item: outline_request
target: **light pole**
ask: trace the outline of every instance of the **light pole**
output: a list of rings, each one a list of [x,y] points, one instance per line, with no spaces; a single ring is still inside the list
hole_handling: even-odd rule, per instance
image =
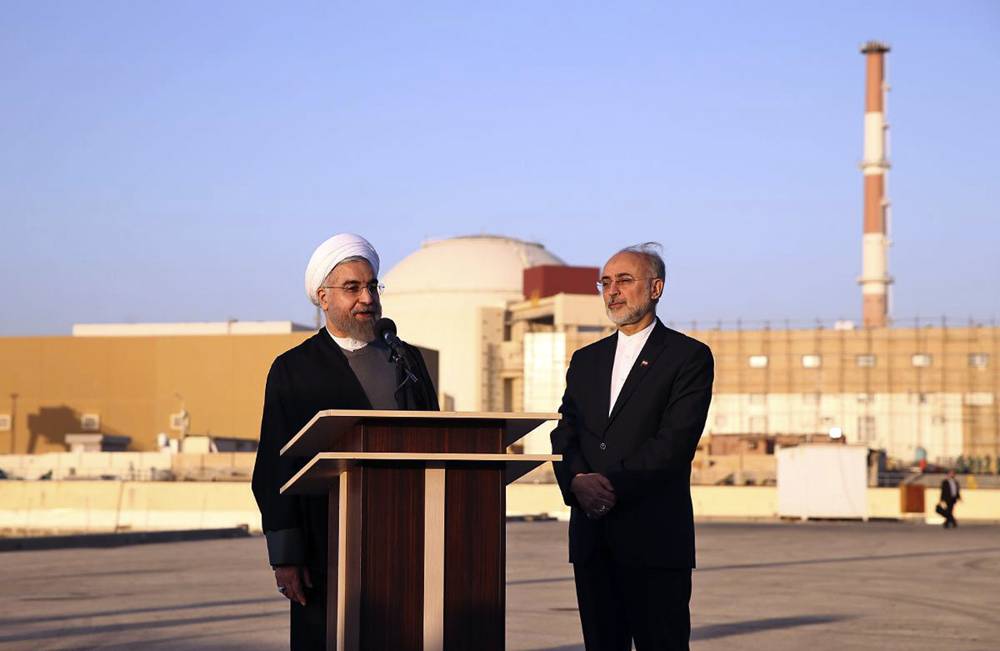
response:
[[[16,450],[16,438],[17,408],[17,400],[20,394],[14,393],[10,393],[11,405],[11,411],[10,434],[11,438],[10,445],[10,453],[14,454]]]

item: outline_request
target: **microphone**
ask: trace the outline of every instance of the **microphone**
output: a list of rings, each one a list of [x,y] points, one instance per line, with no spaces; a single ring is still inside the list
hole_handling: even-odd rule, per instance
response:
[[[405,376],[403,384],[407,382],[417,383],[419,380],[411,370],[408,358],[408,352],[402,342],[397,335],[397,327],[393,320],[383,317],[377,320],[374,326],[376,338],[386,343],[390,350],[390,361],[400,366],[403,371]]]
[[[397,335],[397,327],[393,320],[388,318],[382,317],[377,320],[374,326],[376,338],[385,342],[394,353],[400,354],[401,342]]]

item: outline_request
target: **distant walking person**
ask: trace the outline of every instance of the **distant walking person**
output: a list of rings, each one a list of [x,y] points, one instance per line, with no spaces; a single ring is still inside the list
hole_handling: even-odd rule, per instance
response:
[[[961,500],[959,483],[955,478],[955,470],[949,470],[947,478],[942,481],[938,512],[945,517],[944,528],[953,528],[959,526],[953,514],[955,502]],[[943,508],[940,503],[943,503]]]

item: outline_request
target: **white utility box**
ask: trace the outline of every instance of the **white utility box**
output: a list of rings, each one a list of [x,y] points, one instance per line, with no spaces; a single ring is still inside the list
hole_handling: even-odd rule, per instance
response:
[[[780,448],[776,451],[777,471],[778,515],[782,517],[815,518],[855,518],[868,520],[867,489],[868,475],[867,471],[868,449],[864,446],[825,444],[806,444],[793,447]]]

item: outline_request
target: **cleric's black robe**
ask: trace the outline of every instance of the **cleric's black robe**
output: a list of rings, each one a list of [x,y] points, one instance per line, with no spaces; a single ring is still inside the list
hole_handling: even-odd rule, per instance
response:
[[[371,404],[342,351],[323,327],[313,336],[275,359],[267,378],[260,439],[252,480],[252,489],[262,516],[262,527],[267,538],[269,558],[272,565],[301,565],[325,574],[327,562],[327,496],[282,496],[279,489],[309,460],[304,458],[286,458],[279,455],[281,448],[319,411],[331,409],[372,409]],[[436,392],[422,357],[417,349],[406,344],[411,367],[419,382],[407,382],[396,393],[397,408],[408,410],[439,410]],[[403,384],[403,372],[397,368],[397,386]]]

